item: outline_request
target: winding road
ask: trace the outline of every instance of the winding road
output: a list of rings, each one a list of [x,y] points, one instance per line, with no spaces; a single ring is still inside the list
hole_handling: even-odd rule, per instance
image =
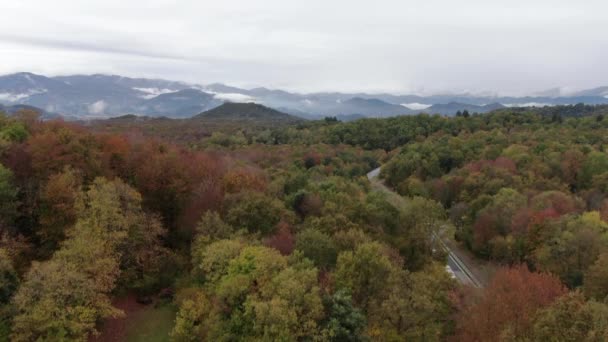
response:
[[[479,288],[483,287],[483,283],[479,281],[471,271],[469,266],[460,258],[458,256],[435,232],[433,238],[439,241],[439,245],[444,249],[448,256],[446,270],[456,278],[462,285],[468,285]],[[381,168],[380,167],[370,171],[367,175],[367,177],[370,182],[378,184],[378,190],[386,192],[397,196],[402,200],[404,199],[387,187],[383,185],[379,178]]]

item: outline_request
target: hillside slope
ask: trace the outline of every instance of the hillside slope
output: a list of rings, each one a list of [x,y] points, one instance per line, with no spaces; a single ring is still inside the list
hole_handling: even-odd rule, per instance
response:
[[[214,121],[250,122],[259,124],[262,123],[270,123],[291,124],[305,121],[302,119],[256,103],[235,103],[227,102],[217,107],[197,115],[192,118],[192,120]]]

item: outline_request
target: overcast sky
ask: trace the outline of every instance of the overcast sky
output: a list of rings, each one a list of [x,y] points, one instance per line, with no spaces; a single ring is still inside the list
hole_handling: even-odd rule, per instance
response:
[[[110,73],[128,76],[154,77],[200,83],[220,82],[240,86],[263,86],[300,91],[387,91],[397,93],[425,93],[469,91],[519,95],[556,87],[577,89],[608,85],[608,0],[511,0],[507,1],[485,0],[378,0],[370,1],[348,0],[177,0],[1,0],[0,5],[0,74],[27,71],[49,75],[81,73]]]

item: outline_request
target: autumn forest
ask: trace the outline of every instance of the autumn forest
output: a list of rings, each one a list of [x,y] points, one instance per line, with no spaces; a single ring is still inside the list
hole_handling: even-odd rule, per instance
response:
[[[483,114],[459,113],[453,117],[424,114],[342,122],[333,117],[313,121],[280,119],[270,116],[246,122],[219,118],[181,120],[126,117],[86,122],[43,120],[33,110],[0,115],[0,341],[146,341],[138,331],[154,331],[148,341],[608,341],[608,140],[608,106],[575,105],[538,108],[506,108]],[[447,254],[438,244],[444,240],[480,268],[481,287],[463,284],[446,270]],[[371,180],[366,174],[380,166],[379,179]]]

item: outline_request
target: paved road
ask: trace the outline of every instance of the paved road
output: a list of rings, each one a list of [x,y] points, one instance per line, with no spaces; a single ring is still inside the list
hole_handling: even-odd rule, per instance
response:
[[[371,171],[367,174],[367,176],[370,181],[378,177],[380,173],[381,168],[379,167]]]
[[[443,240],[433,233],[439,242],[440,246],[445,250],[448,255],[448,261],[445,269],[462,284],[469,285],[476,287],[483,287],[482,283],[473,275],[469,268],[462,259],[461,259],[445,244]],[[378,178],[380,171],[380,167],[369,172],[367,176],[369,180],[379,182]],[[393,191],[384,186],[379,188],[383,191],[391,192]]]

